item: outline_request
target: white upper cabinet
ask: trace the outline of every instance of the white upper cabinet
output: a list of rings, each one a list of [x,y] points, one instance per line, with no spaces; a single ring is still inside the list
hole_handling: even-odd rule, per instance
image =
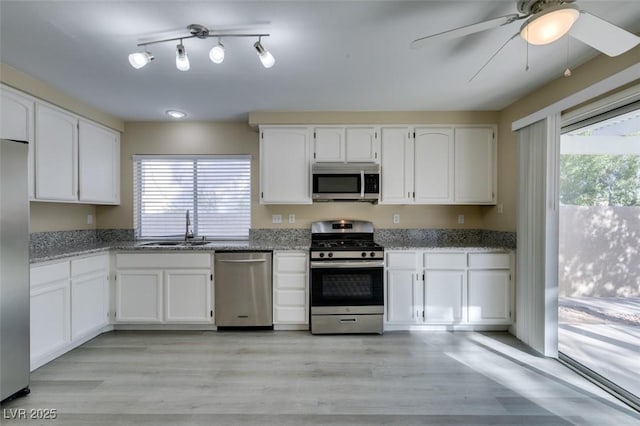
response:
[[[380,204],[409,204],[413,202],[413,141],[410,135],[410,128],[406,127],[380,127],[381,139],[381,193]]]
[[[414,183],[415,193],[414,202],[424,204],[450,204],[453,200],[453,192],[454,178],[453,174],[454,162],[454,151],[453,128],[415,128],[414,133]]]
[[[311,170],[310,137],[311,133],[309,127],[260,127],[260,204],[311,204]]]
[[[496,164],[497,150],[495,139],[495,126],[479,126],[477,127],[456,127],[455,132],[455,175],[454,187],[455,191],[454,200],[455,204],[496,204],[497,170]]]
[[[360,127],[356,126],[340,127],[318,127],[314,128],[314,162],[377,162],[379,149],[376,128],[369,126]]]
[[[381,127],[381,204],[495,204],[497,180],[497,147],[495,139],[496,126],[484,125],[475,127],[459,126]]]
[[[32,142],[33,138],[33,123],[34,99],[20,93],[5,86],[0,86],[1,104],[0,138]]]
[[[322,127],[314,129],[314,160],[317,162],[343,162],[345,157],[345,131],[343,127]]]
[[[79,201],[98,204],[119,204],[120,138],[118,133],[94,124],[85,120],[79,120],[79,162],[78,166],[79,174]]]
[[[77,184],[77,158],[78,136],[77,117],[57,108],[37,102],[35,110],[35,138],[37,142],[35,157],[36,199],[56,201],[77,201],[78,197]]]
[[[28,178],[29,198],[34,199],[34,182],[33,178],[34,172],[34,117],[35,99],[0,84],[0,138],[25,141],[29,142],[28,157]]]

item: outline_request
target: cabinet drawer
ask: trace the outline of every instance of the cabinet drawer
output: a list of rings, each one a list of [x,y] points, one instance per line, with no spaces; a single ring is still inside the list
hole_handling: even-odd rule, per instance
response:
[[[388,268],[397,269],[407,269],[416,270],[416,256],[415,252],[404,253],[398,252],[386,252],[386,264]]]
[[[74,260],[71,261],[71,275],[76,276],[91,273],[98,271],[103,271],[108,269],[108,255],[100,255]]]
[[[466,253],[424,253],[424,264],[426,269],[464,269],[466,266]]]
[[[182,268],[186,269],[195,268],[211,268],[211,253],[123,253],[116,255],[116,262],[117,268]]]
[[[306,274],[303,272],[299,273],[286,274],[278,273],[274,282],[277,289],[300,289],[304,290],[306,287]]]
[[[469,253],[469,268],[488,269],[510,269],[510,255],[507,253]]]
[[[39,266],[32,266],[30,270],[30,283],[32,287],[61,280],[68,280],[70,276],[70,270],[69,261],[64,261],[56,263]]]
[[[304,253],[293,253],[281,254],[279,253],[275,255],[275,271],[279,273],[284,272],[306,272],[307,266],[306,257],[308,256]]]
[[[280,290],[275,292],[275,300],[274,302],[276,306],[300,306],[304,307],[306,299],[306,292],[303,290]]]

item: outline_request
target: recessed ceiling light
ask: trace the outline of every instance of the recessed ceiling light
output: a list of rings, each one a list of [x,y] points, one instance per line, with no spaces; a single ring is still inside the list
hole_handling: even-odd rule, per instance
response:
[[[180,111],[174,110],[168,110],[167,109],[166,114],[173,118],[179,119],[185,117],[186,115],[186,113]]]

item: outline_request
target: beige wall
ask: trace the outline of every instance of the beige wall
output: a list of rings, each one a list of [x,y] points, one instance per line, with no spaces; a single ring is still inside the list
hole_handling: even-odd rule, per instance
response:
[[[41,202],[30,202],[30,232],[61,231],[76,230],[95,229],[97,220],[96,215],[96,207],[92,205]],[[93,216],[93,224],[87,224],[87,215]]]

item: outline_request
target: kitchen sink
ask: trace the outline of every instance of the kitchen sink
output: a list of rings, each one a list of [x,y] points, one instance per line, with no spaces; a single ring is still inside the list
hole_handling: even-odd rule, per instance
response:
[[[139,243],[138,246],[151,247],[178,247],[201,246],[210,244],[210,241],[205,241],[200,240],[196,241],[154,241]]]

